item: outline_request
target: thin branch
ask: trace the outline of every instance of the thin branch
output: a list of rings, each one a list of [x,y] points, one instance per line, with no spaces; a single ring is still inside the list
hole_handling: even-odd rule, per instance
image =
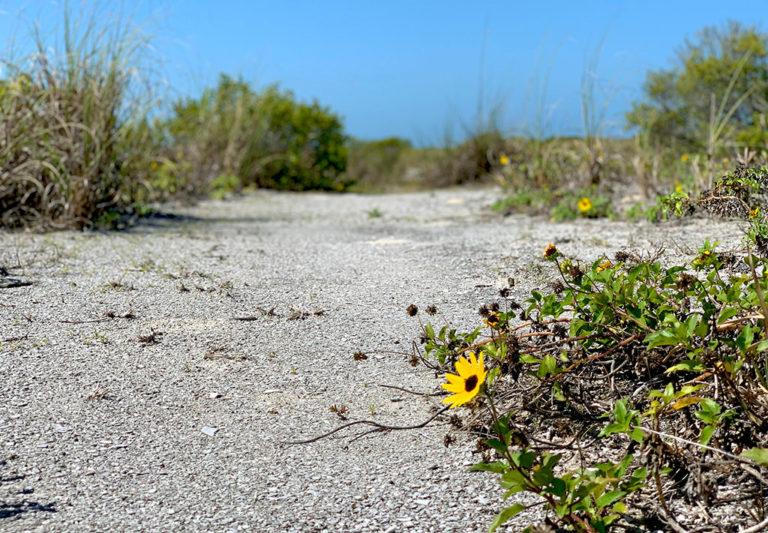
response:
[[[374,421],[366,420],[361,420],[348,423],[338,427],[326,433],[310,439],[299,441],[287,441],[283,443],[289,445],[307,444],[318,441],[349,427],[362,424],[373,426],[375,431],[392,431],[418,429],[426,426],[431,422],[450,408],[450,406],[446,406],[422,423],[410,426],[388,426]],[[363,433],[364,435],[372,431],[368,431]]]
[[[689,533],[689,531],[684,528],[678,523],[672,517],[662,506],[658,510],[662,516],[664,520],[671,528],[673,530],[677,533]]]
[[[736,461],[750,465],[753,463],[743,458],[720,449],[701,444],[697,442],[673,435],[657,431],[641,426],[634,426],[638,429],[664,437],[670,438],[674,440],[705,449],[705,450],[715,452],[730,458]]]
[[[393,389],[402,391],[411,394],[421,396],[429,397],[436,396],[440,396],[445,394],[444,392],[424,393],[412,390],[397,386],[391,385],[381,384],[377,384],[381,387]]]
[[[572,364],[561,373],[547,379],[546,382],[551,382],[559,380],[561,376],[563,376],[569,372],[585,363],[591,362],[609,355],[630,343],[630,342],[644,338],[647,334],[643,333],[641,334],[637,334],[627,338],[626,339],[610,349],[606,351],[581,360],[577,361]]]

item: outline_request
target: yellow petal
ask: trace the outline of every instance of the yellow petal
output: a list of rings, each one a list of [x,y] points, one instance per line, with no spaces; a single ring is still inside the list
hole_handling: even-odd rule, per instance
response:
[[[471,374],[471,366],[469,362],[462,356],[455,364],[455,368],[459,376],[465,379],[467,375]]]
[[[444,399],[442,403],[449,403],[453,404],[449,407],[452,408],[457,407],[467,402],[473,397],[463,391],[462,393],[452,395]]]
[[[446,378],[449,383],[454,384],[463,384],[464,380],[459,376],[452,374],[446,374]]]
[[[462,380],[462,383],[448,383],[442,384],[442,388],[443,388],[449,392],[456,393],[461,393],[465,392],[465,387]]]

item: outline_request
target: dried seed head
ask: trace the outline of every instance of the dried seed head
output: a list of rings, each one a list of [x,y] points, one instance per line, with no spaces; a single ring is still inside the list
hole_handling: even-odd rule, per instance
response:
[[[681,273],[676,283],[676,286],[680,291],[685,292],[692,288],[696,280],[697,279],[689,274],[685,273]]]
[[[409,305],[406,311],[407,311],[408,316],[413,317],[417,315],[418,313],[418,308],[416,305],[410,304],[412,305]]]
[[[490,307],[491,311],[495,313],[499,311],[500,307],[498,303],[499,302],[493,302]]]
[[[483,304],[479,309],[478,311],[479,315],[483,317],[487,317],[490,313],[490,311],[487,305]]]
[[[574,279],[580,279],[583,275],[583,273],[578,265],[571,265],[569,269],[569,275]]]
[[[355,361],[360,361],[365,360],[368,358],[366,354],[360,351],[353,353],[353,357]]]
[[[429,315],[433,316],[433,315],[437,314],[437,310],[436,306],[432,305],[431,305],[426,308],[425,312]]]
[[[500,297],[505,298],[507,298],[511,292],[509,288],[505,287],[505,288],[500,289],[499,293]]]

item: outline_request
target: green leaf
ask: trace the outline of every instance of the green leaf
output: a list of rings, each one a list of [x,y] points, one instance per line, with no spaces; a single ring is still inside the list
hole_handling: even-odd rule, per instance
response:
[[[552,480],[550,487],[545,489],[545,491],[554,495],[560,498],[564,497],[566,493],[566,483],[562,479],[556,478]]]
[[[756,352],[762,352],[768,349],[768,340],[764,340],[759,343],[756,348]]]
[[[494,520],[489,527],[489,533],[491,533],[510,519],[522,511],[527,507],[519,503],[513,505],[502,510],[497,516]]]
[[[739,310],[734,308],[724,307],[719,315],[717,319],[717,325],[721,324],[730,318],[737,315],[739,312]]]
[[[768,467],[768,449],[764,448],[753,448],[744,451],[739,455],[757,463],[758,465]]]
[[[618,500],[624,497],[627,493],[626,491],[621,491],[614,490],[605,493],[596,500],[596,504],[599,510],[612,504]]]
[[[642,443],[644,439],[645,436],[642,430],[638,427],[634,427],[631,433],[630,432],[630,436],[635,442],[639,443]]]
[[[556,370],[557,366],[557,362],[555,358],[550,355],[546,355],[542,360],[536,375],[540,378],[543,378],[548,375],[552,373]]]
[[[751,326],[747,324],[743,328],[741,332],[737,338],[735,342],[738,347],[742,352],[746,352],[747,348],[752,344],[754,336],[753,330]]]
[[[715,429],[714,425],[708,425],[702,429],[699,441],[701,445],[707,445],[711,439],[712,436]]]
[[[506,445],[497,439],[490,439],[486,441],[489,446],[493,448],[502,455],[506,454],[507,449]]]
[[[697,359],[688,359],[677,364],[667,369],[664,373],[671,373],[680,371],[701,372],[705,371],[706,369],[705,365],[701,361]]]
[[[678,345],[678,340],[677,335],[671,330],[666,329],[649,334],[645,338],[649,349],[651,349],[659,346],[672,345]]]
[[[502,474],[506,472],[507,468],[504,464],[497,462],[492,463],[479,463],[475,464],[470,467],[469,471],[485,471],[494,473],[498,474]]]

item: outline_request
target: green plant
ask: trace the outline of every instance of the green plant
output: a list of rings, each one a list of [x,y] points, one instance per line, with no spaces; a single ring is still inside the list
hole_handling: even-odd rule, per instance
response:
[[[222,75],[217,86],[205,90],[200,98],[186,98],[175,103],[171,116],[157,124],[165,134],[168,152],[182,154],[183,158],[191,163],[189,181],[206,188],[215,176],[237,176],[243,186],[266,187],[297,190],[314,189],[344,190],[349,184],[340,178],[346,167],[347,153],[341,120],[328,109],[315,102],[308,104],[297,102],[292,92],[282,91],[275,85],[256,93],[247,82]]]
[[[414,150],[409,140],[394,137],[373,141],[364,141],[356,139],[349,139],[347,143],[349,156],[345,174],[345,180],[360,190],[366,191],[386,189],[390,187],[403,184],[407,169],[403,158],[406,153]]]
[[[733,250],[720,251],[716,243],[705,242],[690,264],[663,264],[660,253],[643,255],[621,249],[612,260],[604,257],[584,266],[550,244],[543,256],[553,267],[552,293],[533,291],[525,302],[517,302],[502,288],[501,300],[479,309],[485,325],[464,333],[444,326],[437,332],[430,322],[423,325],[423,362],[433,370],[447,372],[455,365],[457,373],[447,375],[449,389],[470,414],[464,420],[452,418],[452,425],[479,437],[484,459],[473,468],[497,474],[505,499],[523,491],[538,498],[529,504],[515,503],[504,508],[490,526],[491,531],[530,507],[543,506],[554,525],[581,532],[600,532],[662,521],[677,531],[685,528],[674,510],[684,493],[712,509],[733,503],[728,497],[719,498],[715,486],[738,487],[741,505],[728,509],[732,520],[762,522],[766,512],[768,441],[768,310],[768,226],[764,222],[768,169],[740,168],[718,180],[715,188],[699,199],[673,192],[669,201],[681,214],[692,205],[718,215],[736,216],[746,222],[745,240]],[[695,471],[709,480],[698,484],[690,473]]]
[[[670,69],[649,72],[644,88],[644,99],[634,103],[627,117],[628,126],[638,128],[660,143],[675,144],[683,151],[706,152],[710,160],[719,154],[712,152],[725,142],[731,142],[741,130],[751,130],[764,112],[764,104],[768,96],[765,85],[768,75],[768,36],[754,27],[745,27],[735,21],[723,27],[707,27],[700,31],[694,40],[687,41],[677,54],[677,65]],[[758,139],[757,148],[765,148],[762,137]]]
[[[229,174],[221,174],[210,183],[210,197],[217,199],[223,199],[237,190],[242,187],[242,182],[237,176]]]
[[[72,19],[69,7],[64,5],[62,47],[50,42],[37,30],[33,35],[36,51],[28,58],[5,61],[6,78],[0,82],[0,132],[7,141],[0,148],[0,166],[4,170],[0,185],[0,223],[5,226],[17,227],[32,224],[44,226],[88,226],[101,217],[112,218],[112,212],[131,204],[140,176],[133,173],[136,167],[148,168],[151,148],[146,137],[131,135],[136,122],[143,120],[153,100],[151,82],[140,78],[147,64],[143,55],[148,40],[128,18],[116,20],[95,9],[76,20]]]

